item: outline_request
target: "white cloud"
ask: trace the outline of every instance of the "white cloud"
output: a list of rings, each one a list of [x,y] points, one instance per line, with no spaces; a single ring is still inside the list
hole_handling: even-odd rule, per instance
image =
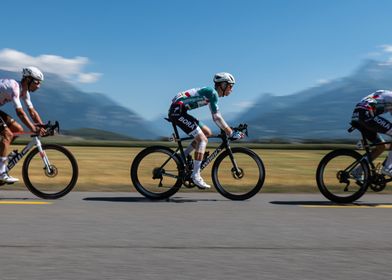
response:
[[[326,84],[330,82],[330,80],[326,79],[320,79],[316,81],[317,85],[322,85]]]
[[[387,56],[387,58],[384,58],[384,61],[380,63],[379,64],[379,65],[384,66],[391,66],[392,64],[392,55],[391,57],[392,51],[392,45],[381,45],[380,47],[382,50],[384,57]]]
[[[34,57],[19,51],[10,49],[2,49],[0,52],[0,68],[6,70],[19,72],[23,67],[31,65],[38,67],[45,73],[54,73],[68,80],[76,80],[82,83],[92,83],[97,81],[102,75],[101,73],[83,73],[83,67],[90,62],[87,57],[77,57],[70,59],[55,55],[51,55],[45,54]]]
[[[254,103],[254,101],[239,101],[241,102],[237,102],[234,104],[234,108],[235,107],[242,109],[246,109],[251,107]]]
[[[384,52],[388,53],[392,53],[392,45],[382,45],[381,48],[382,48]]]
[[[79,76],[78,81],[81,83],[93,83],[97,81],[103,75],[100,73],[80,73]]]

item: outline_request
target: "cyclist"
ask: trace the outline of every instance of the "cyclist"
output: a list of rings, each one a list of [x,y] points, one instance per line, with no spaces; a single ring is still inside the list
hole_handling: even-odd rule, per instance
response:
[[[192,175],[193,182],[201,189],[211,188],[203,179],[200,174],[200,168],[208,141],[207,137],[212,135],[210,128],[194,117],[187,113],[189,111],[209,104],[209,106],[213,119],[217,126],[223,130],[226,134],[236,140],[244,137],[244,133],[237,131],[233,131],[227,124],[219,111],[218,102],[219,97],[229,96],[235,83],[234,77],[229,73],[223,72],[215,74],[213,79],[214,83],[214,88],[210,87],[194,88],[178,93],[172,100],[168,115],[170,119],[186,133],[195,138],[185,150],[186,157],[194,150],[194,165]]]
[[[353,112],[352,119],[352,125],[362,130],[366,138],[373,143],[380,143],[385,142],[381,135],[379,133],[392,136],[392,123],[379,115],[389,112],[392,114],[392,91],[386,90],[377,90],[364,98],[357,104]],[[381,171],[384,175],[392,176],[392,151],[389,151],[387,159]],[[372,159],[375,159],[382,154],[385,149],[389,149],[391,148],[389,144],[382,145],[377,145],[371,154]],[[361,173],[361,171],[357,167],[354,171]]]
[[[12,79],[0,79],[0,106],[4,105],[5,103],[12,102],[15,108],[17,115],[24,124],[33,132],[39,132],[42,136],[45,132],[44,129],[36,126],[35,124],[42,124],[42,121],[38,113],[34,108],[30,98],[30,92],[33,92],[39,89],[41,83],[44,79],[43,73],[36,67],[31,66],[22,69],[22,78],[20,82]],[[0,110],[0,133],[1,137],[0,148],[0,182],[11,184],[20,180],[13,177],[8,174],[6,169],[7,159],[7,153],[10,145],[14,139],[13,133],[23,131],[23,127],[4,111]],[[28,108],[29,114],[33,122],[29,119],[22,106],[21,99],[22,99]]]

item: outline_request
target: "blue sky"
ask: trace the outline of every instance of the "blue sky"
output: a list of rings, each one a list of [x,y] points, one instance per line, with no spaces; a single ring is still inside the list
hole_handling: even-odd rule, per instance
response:
[[[235,113],[244,110],[264,93],[289,94],[350,74],[366,59],[376,59],[382,61],[392,61],[392,22],[391,17],[392,1],[386,0],[216,0],[212,1],[206,0],[114,0],[110,1],[90,0],[25,1],[2,0],[2,32],[0,50],[0,68],[17,69],[27,63],[40,67],[46,72],[54,72],[62,76],[84,91],[103,93],[147,119],[153,119],[166,113],[171,98],[178,92],[190,88],[211,85],[214,72],[229,71],[237,78],[237,84],[231,96],[220,101],[223,115],[229,117]],[[198,114],[209,114],[207,109]]]

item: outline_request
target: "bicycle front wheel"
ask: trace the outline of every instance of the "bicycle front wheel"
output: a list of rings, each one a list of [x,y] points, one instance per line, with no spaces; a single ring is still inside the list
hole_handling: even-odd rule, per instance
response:
[[[217,157],[212,168],[212,180],[218,192],[228,199],[235,200],[245,200],[250,198],[259,192],[263,185],[265,177],[265,169],[262,161],[258,155],[249,149],[241,147],[236,147],[231,149],[231,154],[228,149]]]
[[[78,177],[78,166],[76,160],[70,151],[61,146],[53,144],[42,145],[43,153],[41,154],[37,148],[33,149],[27,156],[23,164],[22,173],[24,182],[26,186],[32,193],[41,198],[46,199],[57,199],[66,195],[73,189],[76,184]],[[43,162],[48,160],[49,166],[48,166]]]
[[[134,159],[131,166],[130,173],[132,182],[137,191],[144,196],[152,200],[165,199],[175,194],[180,188],[182,184],[182,179],[180,175],[182,174],[182,165],[174,151],[169,148],[161,146],[154,146],[142,150]]]
[[[338,203],[350,203],[362,197],[368,188],[369,174],[370,174],[369,167],[363,156],[353,150],[339,149],[329,153],[321,160],[317,169],[316,176],[317,184],[320,191],[325,197],[331,201]]]

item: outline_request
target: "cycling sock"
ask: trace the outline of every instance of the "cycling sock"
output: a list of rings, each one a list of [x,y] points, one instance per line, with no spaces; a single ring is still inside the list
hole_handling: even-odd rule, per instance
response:
[[[6,171],[6,165],[7,157],[0,157],[0,174],[5,173]]]
[[[192,175],[196,175],[196,174],[200,173],[200,169],[201,163],[203,161],[195,160],[194,159],[193,166],[193,170]]]

